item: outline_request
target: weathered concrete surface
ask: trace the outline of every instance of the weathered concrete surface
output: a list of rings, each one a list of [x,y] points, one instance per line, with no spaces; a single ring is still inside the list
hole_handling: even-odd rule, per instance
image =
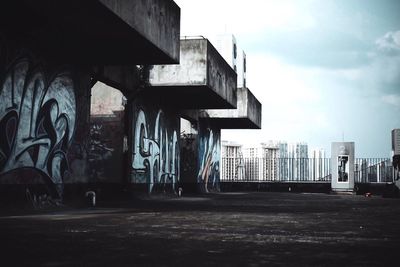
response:
[[[119,90],[127,96],[131,94],[135,94],[137,91],[140,84],[140,72],[136,65],[115,65],[109,66],[93,67],[93,76],[94,82],[99,81]]]
[[[210,109],[200,112],[200,117],[207,118],[212,121],[222,129],[261,129],[261,120],[262,106],[261,104],[248,88],[237,88],[237,109]]]
[[[180,8],[171,0],[153,0],[149,1],[131,0],[118,1],[114,0],[60,1],[43,0],[43,1],[15,0],[11,1],[1,1],[0,8],[0,31],[18,42],[24,43],[37,54],[68,63],[78,62],[83,63],[114,64],[132,63],[139,64],[175,63],[179,62]]]
[[[126,23],[147,39],[164,53],[173,60],[167,60],[167,63],[179,63],[179,52],[180,22],[180,8],[171,0],[149,0],[145,1],[119,0],[98,0],[121,18]],[[139,53],[142,51],[135,51],[135,53]]]
[[[180,65],[157,65],[152,67],[150,71],[149,82],[151,86],[149,89],[159,95],[166,101],[173,103],[173,105],[183,108],[235,108],[237,100],[236,89],[236,74],[232,68],[226,62],[207,39],[199,38],[201,39],[185,39],[181,40],[180,61]]]
[[[279,193],[225,193],[223,194],[210,194],[204,197],[194,196],[144,200],[133,200],[129,203],[103,203],[101,208],[86,210],[72,210],[28,215],[0,216],[0,226],[2,265],[7,266],[161,266],[363,266],[396,266],[398,258],[398,245],[400,241],[400,199],[367,198],[362,196],[344,195]]]

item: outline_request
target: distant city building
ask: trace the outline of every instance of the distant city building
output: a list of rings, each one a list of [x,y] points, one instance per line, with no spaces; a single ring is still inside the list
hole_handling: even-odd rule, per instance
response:
[[[222,158],[221,171],[222,169],[221,180],[223,181],[227,181],[231,180],[240,181],[245,179],[245,172],[243,156],[242,151],[242,145],[234,142],[223,141],[221,142],[222,148],[221,154]]]
[[[292,143],[280,142],[278,146],[280,149],[279,153],[280,159],[279,168],[280,166],[279,172],[281,176],[279,180],[288,180],[292,181],[309,180],[309,166],[308,147],[307,143]]]
[[[246,180],[255,181],[257,181],[262,180],[263,174],[263,168],[262,159],[264,155],[264,151],[263,147],[259,144],[260,145],[251,146],[244,148],[243,154],[244,158],[244,164],[246,176]]]
[[[263,143],[254,146],[246,147],[244,150],[246,176],[249,180],[256,181],[262,180],[267,181],[275,181],[279,180],[279,148],[278,144],[273,142]]]
[[[279,165],[279,170],[278,168],[279,176],[280,180],[288,180],[289,176],[288,160],[289,162],[288,155],[288,144],[285,142],[280,142],[278,143],[279,153],[279,159],[280,157]]]
[[[278,174],[279,167],[278,163],[279,159],[279,145],[273,142],[268,142],[270,143],[262,143],[261,146],[262,146],[264,155],[263,156],[263,173],[262,177],[264,180],[271,181],[277,181],[279,178]]]

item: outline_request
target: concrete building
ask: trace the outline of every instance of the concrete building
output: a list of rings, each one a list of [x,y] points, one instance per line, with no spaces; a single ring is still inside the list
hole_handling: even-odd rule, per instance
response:
[[[296,143],[292,143],[280,142],[278,145],[280,150],[279,153],[280,161],[279,166],[280,180],[293,181],[305,181],[309,180],[309,168],[308,145],[305,143],[300,142]]]
[[[51,198],[61,201],[75,196],[82,197],[87,190],[93,190],[105,197],[128,191],[163,192],[174,192],[183,184],[202,184],[204,189],[218,189],[220,177],[220,127],[239,128],[261,128],[261,105],[247,88],[240,89],[240,99],[237,94],[237,75],[207,39],[179,39],[180,27],[180,8],[171,0],[131,1],[99,0],[75,2],[61,0],[54,3],[47,1],[5,1],[0,4],[0,72],[3,78],[0,85],[0,192],[2,197],[30,195],[30,199]],[[195,136],[195,141],[190,144],[193,158],[182,152],[181,127],[181,118],[189,120],[189,127],[196,129],[188,135]],[[234,109],[238,106],[240,110],[235,113],[224,112],[223,116],[213,118],[212,109]],[[184,176],[189,180],[181,179],[182,165],[188,166],[197,174]]]
[[[277,181],[279,178],[279,157],[279,149],[278,144],[272,142],[267,143],[261,143],[257,145],[244,148],[245,167],[246,173],[246,178],[254,181]]]
[[[253,145],[245,147],[243,152],[246,177],[247,182],[248,181],[261,181],[264,175],[264,168],[263,164],[264,150],[260,143],[256,145]]]
[[[238,56],[238,50],[237,43],[236,39],[234,35],[229,33],[222,33],[224,34],[219,34],[215,36],[213,36],[209,39],[215,44],[215,47],[225,60],[232,68],[235,72],[237,72]]]
[[[265,175],[265,179],[269,181],[278,181],[279,179],[279,175],[278,177],[279,171],[279,146],[275,143],[269,142],[271,143],[265,144],[264,143],[265,155],[264,165],[265,165],[264,169]]]
[[[396,155],[400,155],[400,129],[393,129],[391,133],[392,139],[392,152],[393,156]]]
[[[138,65],[179,63],[180,8],[171,0],[135,1],[96,0],[90,1],[62,1],[3,1],[0,5],[0,72],[3,79],[0,86],[0,189],[2,197],[30,195],[29,199],[52,198],[59,201],[75,196],[83,197],[85,190],[92,189],[105,196],[107,191],[122,192],[122,187],[129,187],[140,180],[149,184],[159,178],[172,184],[178,179],[176,159],[179,159],[178,135],[179,131],[179,117],[173,107],[159,113],[161,103],[157,99],[144,97],[149,72]],[[125,122],[124,126],[102,120],[96,122],[105,124],[101,128],[113,133],[122,144],[122,149],[113,149],[98,143],[99,128],[91,129],[90,120],[91,87],[99,81],[118,90],[126,97],[126,106],[115,114],[110,106],[102,106],[102,111]],[[92,145],[106,150],[112,160],[115,153],[122,157],[123,164],[114,166],[120,174],[112,177],[98,176],[91,152]],[[111,164],[105,158],[102,164]],[[114,132],[112,127],[118,127]]]
[[[400,189],[400,129],[393,129],[392,132],[392,152],[393,158],[392,156],[393,174],[396,186]]]
[[[246,61],[246,55],[244,51],[237,45],[237,41],[234,35],[229,33],[225,33],[223,34],[219,34],[210,38],[210,40],[214,43],[217,50],[223,57],[226,61],[234,70],[237,74],[237,87],[242,89],[242,87],[246,88],[246,74],[247,70]]]
[[[182,149],[193,149],[192,154],[183,159],[182,164],[188,166],[184,161],[189,160],[198,164],[191,170],[184,169],[186,174],[182,177],[181,183],[188,188],[196,187],[201,191],[206,192],[219,189],[220,174],[221,144],[220,135],[221,129],[227,128],[231,129],[254,128],[261,128],[261,105],[247,88],[236,88],[236,82],[237,76],[235,72],[206,38],[186,38],[181,40],[181,61],[179,65],[164,65],[151,67],[149,80],[151,91],[161,95],[164,101],[169,101],[176,107],[181,108],[180,116],[190,121],[192,127],[196,128],[197,136],[195,140],[187,139],[182,141]],[[183,98],[171,98],[170,92],[179,93]],[[192,146],[195,142],[196,147]]]
[[[243,154],[242,149],[242,145],[235,142],[222,141],[221,158],[221,181],[245,181],[245,171]]]

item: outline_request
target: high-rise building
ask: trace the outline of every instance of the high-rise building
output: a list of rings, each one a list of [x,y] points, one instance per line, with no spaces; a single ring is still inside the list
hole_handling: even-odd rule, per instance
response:
[[[278,170],[279,178],[282,182],[283,181],[289,180],[288,171],[289,170],[288,165],[289,161],[288,156],[288,144],[285,142],[279,142],[278,145],[278,149],[279,157],[278,155],[279,161],[279,168]]]
[[[279,178],[279,172],[278,174],[279,167],[279,158],[278,160],[279,152],[279,148],[277,144],[272,142],[267,143],[262,143],[254,146],[246,147],[244,150],[245,166],[247,178],[254,181],[277,181]]]
[[[243,153],[244,159],[244,164],[246,176],[246,180],[253,181],[258,181],[262,180],[263,174],[263,169],[262,160],[264,153],[263,154],[263,149],[261,145],[256,145],[254,146],[249,146],[245,148],[244,149]]]
[[[280,180],[298,181],[305,180],[309,180],[309,169],[308,146],[306,143],[291,143],[281,142],[278,144],[279,148],[279,155],[280,159],[279,166],[279,170]]]
[[[221,171],[222,169],[221,176],[221,181],[227,181],[231,180],[236,181],[241,181],[245,179],[245,171],[242,150],[242,145],[234,142],[222,141],[221,146],[222,144],[222,149],[221,154],[222,158]]]
[[[262,162],[263,164],[263,177],[262,175],[263,180],[272,181],[276,181],[279,179],[278,174],[278,167],[279,148],[278,144],[275,143],[271,141],[268,143],[262,143],[261,145],[263,149],[263,153],[264,153]]]

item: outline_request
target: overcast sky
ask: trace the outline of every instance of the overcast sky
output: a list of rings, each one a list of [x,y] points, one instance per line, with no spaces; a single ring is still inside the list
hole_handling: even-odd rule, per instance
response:
[[[356,142],[356,157],[389,157],[391,148],[391,129],[400,127],[400,1],[390,0],[250,0],[243,1],[228,0],[174,0],[181,8],[181,35],[201,35],[208,37],[225,32],[234,34],[238,44],[247,54],[247,84],[249,88],[262,103],[262,130],[224,130],[221,139],[250,143],[272,140],[284,140],[290,142],[303,141],[309,143],[309,148],[324,147],[330,154],[330,145],[332,141],[341,141],[344,134],[344,140]]]

